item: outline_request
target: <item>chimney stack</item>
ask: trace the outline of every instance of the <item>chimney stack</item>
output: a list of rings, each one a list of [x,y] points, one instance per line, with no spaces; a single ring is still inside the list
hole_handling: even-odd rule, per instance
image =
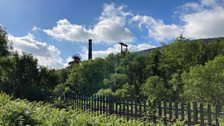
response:
[[[91,60],[92,58],[92,39],[89,39],[89,45],[88,56],[88,60]]]

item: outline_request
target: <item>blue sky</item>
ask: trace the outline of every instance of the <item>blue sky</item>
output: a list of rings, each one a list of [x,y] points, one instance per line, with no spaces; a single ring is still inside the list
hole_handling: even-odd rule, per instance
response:
[[[63,68],[73,54],[79,53],[84,61],[87,57],[87,42],[89,38],[93,39],[93,57],[104,57],[110,53],[118,53],[119,51],[118,41],[122,41],[129,44],[129,51],[138,51],[150,48],[161,46],[161,43],[169,44],[173,40],[179,35],[182,34],[186,37],[191,39],[217,37],[221,37],[224,36],[224,11],[223,0],[137,0],[118,0],[114,1],[110,0],[0,0],[0,24],[5,27],[9,35],[9,39],[13,44],[14,50],[20,53],[25,52],[33,54],[39,61],[40,64],[51,68]]]

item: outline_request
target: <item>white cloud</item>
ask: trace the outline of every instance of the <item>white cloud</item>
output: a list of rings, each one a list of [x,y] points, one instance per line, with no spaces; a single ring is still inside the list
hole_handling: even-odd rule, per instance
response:
[[[191,38],[202,38],[219,37],[224,36],[224,29],[223,31],[224,25],[224,8],[222,5],[222,3],[218,3],[221,1],[211,0],[203,0],[199,3],[197,3],[202,9],[199,10],[195,12],[190,13],[186,13],[182,15],[180,19],[184,22],[184,26],[183,27],[185,36]]]
[[[32,30],[33,32],[41,30],[41,29],[36,26],[33,26]]]
[[[184,31],[178,25],[174,24],[166,24],[161,20],[157,20],[152,17],[148,16],[145,16],[137,15],[133,17],[130,22],[133,23],[133,22],[137,22],[139,28],[143,27],[147,28],[148,32],[148,37],[149,37],[161,42],[161,41],[165,41],[170,40],[176,37],[182,33]]]
[[[120,53],[121,48],[119,44],[115,44],[117,45],[113,45],[113,46],[106,49],[107,50],[102,50],[94,51],[92,52],[93,56],[93,58],[95,58],[99,57],[103,58],[112,53],[115,54]],[[148,49],[157,47],[152,45],[151,45],[147,43],[143,43],[136,45],[128,44],[128,50],[131,52],[135,52]],[[88,50],[85,46],[83,49],[83,51],[82,56],[81,54],[82,59],[87,60],[88,56],[87,58],[88,54]]]
[[[184,12],[193,11],[199,11],[203,9],[203,7],[197,3],[193,2],[189,2],[191,3],[187,3],[180,7],[178,8],[183,10],[180,10]],[[177,12],[176,12],[177,14],[179,13]]]
[[[220,0],[201,0],[201,6],[212,6],[210,7],[218,6],[218,1]]]
[[[66,59],[67,63],[67,66],[69,62],[73,61],[73,58],[71,56]]]
[[[131,52],[135,52],[144,50],[149,49],[157,47],[156,46],[146,43],[140,43],[142,44],[134,45],[129,45],[129,49]]]
[[[59,40],[77,41],[86,41],[87,39],[92,37],[92,36],[86,28],[80,25],[75,24],[71,24],[67,19],[62,19],[57,22],[57,26],[56,26],[51,29],[48,29],[42,30],[46,33],[50,36],[51,36],[56,39]]]
[[[148,31],[148,37],[161,42],[174,39],[181,34],[182,34],[186,37],[196,39],[200,38],[204,38],[219,37],[224,36],[224,29],[223,31],[224,25],[224,1],[220,0],[202,0],[198,3],[194,2],[187,3],[179,7],[179,18],[182,23],[180,24],[182,25],[172,24],[166,24],[162,21],[164,20],[156,19],[152,18],[154,17],[147,16],[137,15],[132,18],[130,22],[132,23],[137,22],[139,28],[145,27]]]
[[[20,54],[24,53],[23,52],[32,54],[34,57],[38,59],[38,63],[41,65],[46,66],[50,68],[60,68],[64,67],[64,65],[61,57],[60,56],[60,50],[55,47],[56,46],[50,45],[44,42],[40,42],[36,40],[32,34],[28,33],[28,35],[21,37],[16,37],[12,35],[10,35],[9,34],[8,39],[12,42],[14,51],[16,51]]]
[[[103,11],[101,15],[98,19],[98,23],[93,26],[92,28],[88,28],[84,26],[76,24],[73,24],[66,19],[62,19],[57,22],[57,26],[56,26],[51,29],[44,29],[43,31],[50,36],[58,40],[66,40],[76,42],[85,42],[90,38],[94,40],[94,42],[101,43],[99,42],[110,43],[114,43],[118,41],[122,41],[129,42],[133,40],[134,38],[131,31],[126,27],[126,21],[127,16],[133,15],[129,12],[124,11],[125,6],[116,6],[116,5],[112,3],[113,4],[105,4],[103,8]]]

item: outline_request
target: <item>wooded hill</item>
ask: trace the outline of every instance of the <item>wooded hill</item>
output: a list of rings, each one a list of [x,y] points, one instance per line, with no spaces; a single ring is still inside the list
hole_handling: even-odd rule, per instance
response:
[[[46,96],[51,93],[58,94],[69,93],[86,95],[90,96],[96,94],[119,96],[130,98],[143,98],[178,101],[178,100],[185,101],[183,100],[191,101],[208,102],[216,104],[224,104],[224,38],[203,39],[195,40],[188,40],[182,37],[177,39],[170,44],[160,48],[153,49],[143,55],[139,55],[138,53],[129,53],[125,55],[117,54],[111,54],[104,59],[100,58],[88,61],[84,61],[79,65],[73,65],[73,66],[58,70],[50,70],[44,67],[38,66],[37,61],[30,55],[25,54],[19,55],[15,52],[9,52],[7,45],[8,41],[6,32],[0,28],[0,46],[0,90],[1,90],[16,97],[32,100],[45,100]]]

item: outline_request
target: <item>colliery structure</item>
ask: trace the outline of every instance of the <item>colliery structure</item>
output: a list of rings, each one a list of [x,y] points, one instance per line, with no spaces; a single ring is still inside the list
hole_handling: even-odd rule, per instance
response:
[[[77,64],[79,65],[81,62],[81,56],[78,54],[76,54],[72,56],[73,61],[69,62],[69,65],[72,66],[72,65]]]
[[[127,53],[128,51],[128,45],[123,43],[123,42],[118,43],[121,45],[121,54],[123,54],[123,55]]]
[[[72,56],[73,60],[74,61],[69,62],[70,67],[71,66],[75,64],[80,64],[81,62],[81,58],[79,54],[76,54]],[[92,39],[89,39],[88,42],[88,60],[91,60],[92,58]],[[121,46],[121,52],[120,53],[124,55],[128,52],[128,45],[122,42],[119,42],[119,43]]]
[[[91,60],[92,58],[92,39],[89,39],[89,45],[88,56],[88,60]]]

